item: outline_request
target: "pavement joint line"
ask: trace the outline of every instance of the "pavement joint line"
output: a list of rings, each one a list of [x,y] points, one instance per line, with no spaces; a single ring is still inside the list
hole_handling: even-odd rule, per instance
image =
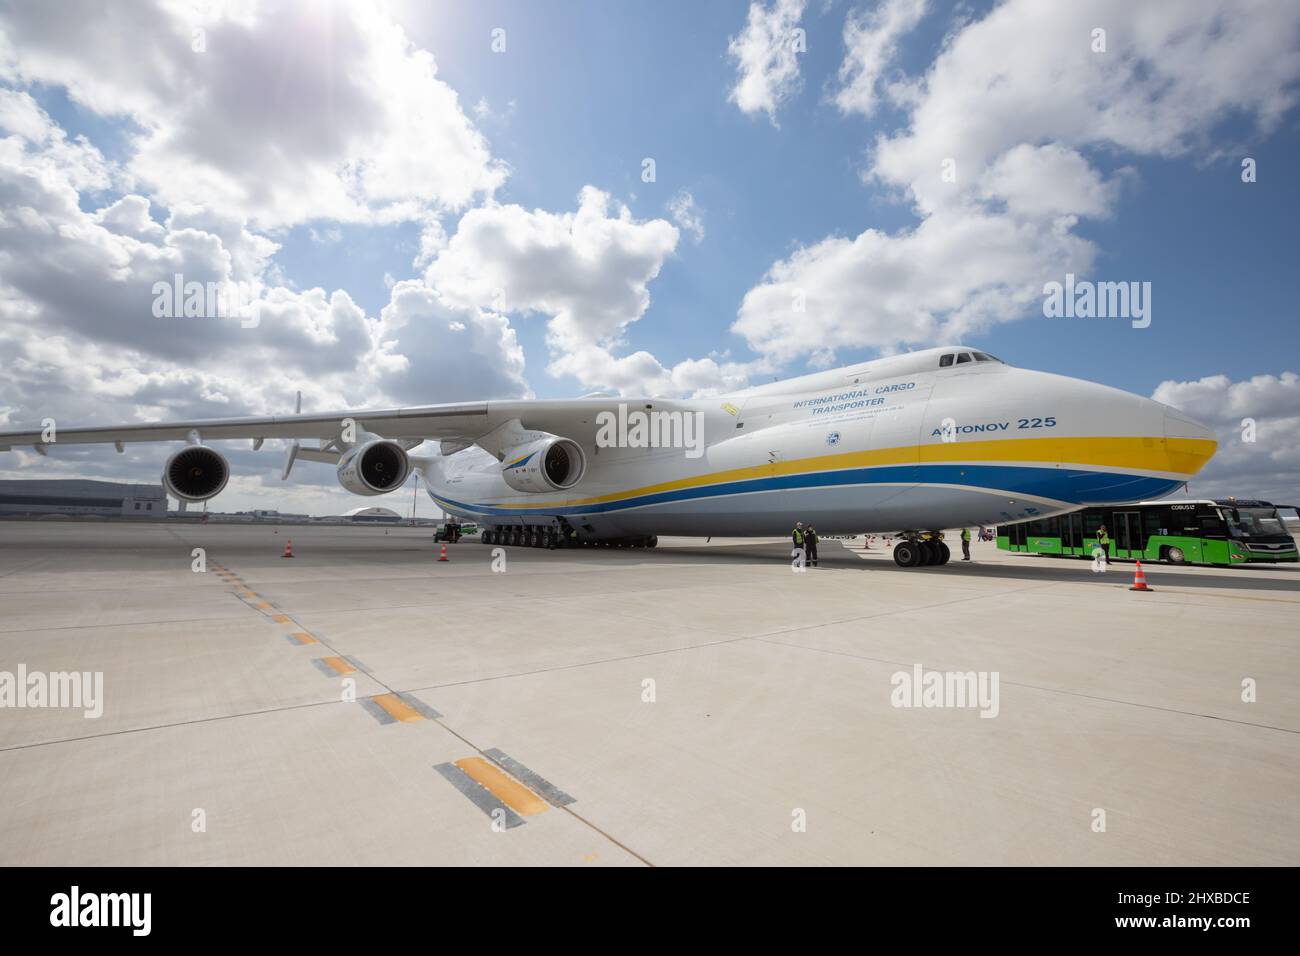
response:
[[[247,617],[233,614],[207,618],[171,619],[121,622],[117,624],[101,624],[97,623],[64,625],[49,627],[36,627],[0,628],[0,634],[24,633],[33,634],[58,631],[87,629],[132,628],[182,624],[217,624],[221,622],[233,622],[246,621]]]
[[[1229,723],[1292,734],[1300,734],[1300,730],[1257,723],[1211,714],[1205,714],[1120,699],[1088,694],[1013,680],[1000,680],[1001,685],[1020,687],[1055,694],[1158,711],[1177,715],[1217,720]],[[758,638],[761,643],[824,654],[851,658],[880,664],[903,667],[914,667],[918,661],[901,661],[872,657],[826,648],[821,648],[772,640],[765,638]]]
[[[74,743],[126,735],[171,729],[226,720],[232,720],[267,715],[315,707],[340,705],[349,706],[350,702],[332,698],[324,701],[316,701],[221,715],[149,725],[144,727],[126,728],[119,730],[0,747],[0,753],[32,749],[61,744]]]
[[[823,627],[868,620],[893,614],[904,614],[969,601],[1005,596],[1006,591],[996,595],[973,596],[928,605],[883,611],[878,613],[810,624],[689,645],[609,658],[605,658],[525,671],[493,675],[408,689],[411,693],[513,678],[620,662],[732,644]],[[1033,590],[1032,587],[1018,590]]]
[[[558,808],[573,817],[648,867],[657,868],[656,864],[640,854],[576,811],[570,805]]]
[[[651,657],[737,643],[754,639],[753,635],[726,639],[609,658],[604,658],[524,671],[492,675],[413,688],[409,688],[407,692],[421,692],[534,675],[601,665]]]

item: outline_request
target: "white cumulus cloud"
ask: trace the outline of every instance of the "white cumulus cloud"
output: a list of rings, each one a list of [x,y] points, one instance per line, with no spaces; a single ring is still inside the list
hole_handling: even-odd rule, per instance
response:
[[[835,102],[842,112],[872,116],[878,104],[880,82],[895,57],[900,39],[914,28],[926,12],[927,0],[883,0],[871,11],[855,11],[847,17],[844,29],[845,56],[839,71],[840,88],[835,95]]]
[[[1133,174],[1125,167],[1107,176],[1095,163],[1098,152],[1108,157],[1185,155],[1230,117],[1245,117],[1266,135],[1294,103],[1300,71],[1300,6],[1272,0],[1190,0],[1184,3],[1133,4],[1122,0],[1080,4],[1006,0],[980,20],[958,27],[924,76],[908,83],[907,122],[899,132],[878,135],[867,176],[911,202],[919,223],[891,234],[869,228],[853,238],[827,237],[777,261],[743,300],[733,329],[764,356],[783,362],[831,349],[928,344],[1031,314],[1046,281],[1089,272],[1098,250],[1075,231],[1080,219],[1115,216],[1123,185]],[[888,1],[872,17],[849,16],[850,53],[840,107],[868,111],[867,80],[874,94],[893,39],[919,15],[919,7]],[[1107,28],[1106,52],[1093,52],[1093,29]]]
[[[1300,504],[1300,375],[1289,371],[1279,375],[1265,374],[1236,382],[1222,374],[1189,381],[1166,380],[1152,394],[1153,399],[1176,407],[1214,429],[1220,442],[1215,456],[1190,485],[1195,494],[1213,497],[1259,498],[1285,504]]]
[[[759,0],[753,0],[749,7],[745,27],[739,35],[730,39],[727,52],[736,63],[738,76],[728,98],[747,114],[765,112],[775,126],[778,108],[799,91],[801,83],[799,63],[794,39],[804,8],[804,0],[774,0],[769,7]]]
[[[155,0],[107,5],[89,0],[68,0],[59,4],[10,4],[0,25],[0,78],[14,85],[39,83],[64,87],[75,102],[103,116],[130,119],[135,128],[125,169],[147,196],[168,205],[203,203],[268,229],[312,220],[393,221],[419,218],[428,210],[461,210],[498,189],[508,173],[459,104],[457,93],[439,78],[433,55],[414,46],[401,28],[378,7],[286,0],[201,7]]]

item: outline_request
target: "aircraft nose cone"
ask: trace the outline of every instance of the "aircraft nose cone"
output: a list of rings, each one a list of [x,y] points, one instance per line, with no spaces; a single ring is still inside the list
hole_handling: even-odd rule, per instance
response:
[[[1177,466],[1176,470],[1190,474],[1197,474],[1217,450],[1217,436],[1212,429],[1173,408],[1165,407],[1164,422],[1167,447],[1171,459]]]

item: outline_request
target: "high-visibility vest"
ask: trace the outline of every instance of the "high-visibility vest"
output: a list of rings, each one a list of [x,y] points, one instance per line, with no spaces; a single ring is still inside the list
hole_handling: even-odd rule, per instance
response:
[[[803,532],[799,529],[794,529],[792,534],[794,543],[797,545],[802,545],[804,540]]]
[[[969,542],[971,539],[969,529],[963,528],[961,532],[961,540],[964,542]]]
[[[1099,544],[1109,544],[1109,534],[1104,529],[1097,532],[1097,540]]]

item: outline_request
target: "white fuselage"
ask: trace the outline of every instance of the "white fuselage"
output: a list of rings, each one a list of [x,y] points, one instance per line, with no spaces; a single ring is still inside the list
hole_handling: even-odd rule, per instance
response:
[[[445,511],[490,526],[566,522],[581,533],[599,536],[656,534],[761,536],[787,533],[796,521],[811,522],[824,534],[923,530],[1002,523],[1067,512],[1083,506],[1148,499],[1168,494],[1195,474],[1215,450],[1213,433],[1167,406],[1126,392],[1076,379],[1010,367],[996,361],[965,361],[940,367],[942,356],[974,355],[973,349],[955,346],[890,357],[706,399],[628,401],[627,413],[682,413],[701,429],[676,447],[645,447],[647,435],[622,426],[601,439],[593,422],[567,436],[582,445],[588,467],[578,485],[560,493],[530,494],[513,491],[502,477],[503,463],[477,446],[419,464],[431,496]]]

